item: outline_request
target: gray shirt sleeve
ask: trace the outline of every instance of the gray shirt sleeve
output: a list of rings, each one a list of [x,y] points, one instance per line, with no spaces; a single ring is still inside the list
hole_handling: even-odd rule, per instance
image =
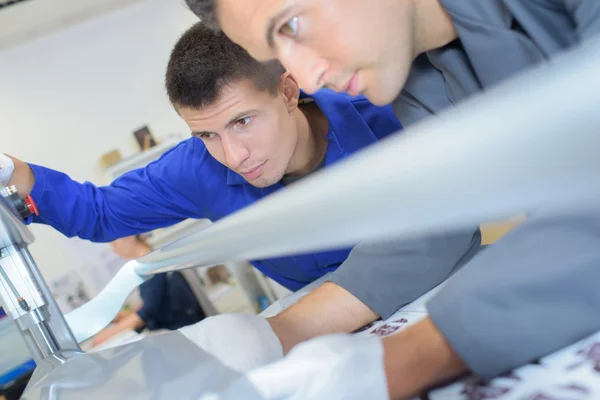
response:
[[[427,305],[431,318],[454,349],[474,373],[485,378],[492,377],[564,347],[600,329],[600,291],[598,287],[600,280],[600,207],[579,208],[574,214],[555,216],[543,211],[534,213],[523,223],[496,243],[482,251],[446,283],[446,285]]]
[[[600,2],[597,0],[562,0],[576,27],[576,29],[580,39],[585,40],[595,37],[600,34]]]
[[[354,248],[345,262],[332,274],[330,281],[342,287],[363,302],[385,320],[401,307],[416,299],[445,280],[453,272],[473,256],[480,248],[481,236],[479,230],[475,228],[465,231],[441,234],[433,236],[391,240],[375,243],[361,243]]]

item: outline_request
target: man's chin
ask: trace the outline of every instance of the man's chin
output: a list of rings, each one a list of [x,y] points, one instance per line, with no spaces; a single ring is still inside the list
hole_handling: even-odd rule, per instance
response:
[[[395,100],[397,96],[396,92],[387,88],[383,91],[381,88],[377,89],[378,88],[371,89],[367,88],[367,89],[361,93],[373,104],[379,106],[386,106],[390,104]]]
[[[261,176],[251,180],[247,180],[248,183],[255,187],[260,188],[265,188],[273,185],[280,181],[278,180],[280,179],[269,179],[263,176]]]

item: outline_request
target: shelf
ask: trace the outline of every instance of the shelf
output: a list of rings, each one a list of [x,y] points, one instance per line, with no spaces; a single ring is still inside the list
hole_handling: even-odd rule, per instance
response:
[[[228,284],[221,282],[214,285],[210,286],[206,288],[206,292],[210,300],[214,302],[218,301],[221,298],[227,295],[228,293],[236,290],[236,284]]]
[[[139,168],[143,168],[151,162],[159,158],[164,153],[175,147],[180,141],[170,140],[158,144],[150,149],[125,158],[116,163],[104,169],[105,173],[113,180],[129,171]]]

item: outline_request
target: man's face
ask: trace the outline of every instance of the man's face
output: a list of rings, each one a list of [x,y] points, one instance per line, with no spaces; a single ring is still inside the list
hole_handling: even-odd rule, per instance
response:
[[[241,175],[252,185],[258,187],[266,187],[276,183],[283,177],[294,154],[297,142],[297,127],[291,111],[292,108],[281,93],[274,96],[267,91],[259,91],[250,80],[242,80],[225,86],[216,102],[201,109],[178,107],[178,112],[191,129],[192,135],[201,139],[212,156],[222,164]]]
[[[345,91],[352,95],[364,94],[375,104],[383,105],[393,101],[405,83],[411,64],[415,56],[414,39],[414,6],[412,0],[243,0],[218,0],[218,17],[223,30],[232,40],[244,48],[255,58],[262,61],[278,58],[285,67],[297,80],[301,88],[311,93],[326,85],[337,91]]]

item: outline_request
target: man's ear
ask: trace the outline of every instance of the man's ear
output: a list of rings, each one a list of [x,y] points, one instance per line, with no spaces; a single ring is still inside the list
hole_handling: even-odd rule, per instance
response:
[[[281,75],[279,87],[280,92],[283,98],[287,108],[290,113],[295,110],[298,106],[299,97],[300,93],[300,89],[298,84],[293,76],[288,72],[286,72]]]

